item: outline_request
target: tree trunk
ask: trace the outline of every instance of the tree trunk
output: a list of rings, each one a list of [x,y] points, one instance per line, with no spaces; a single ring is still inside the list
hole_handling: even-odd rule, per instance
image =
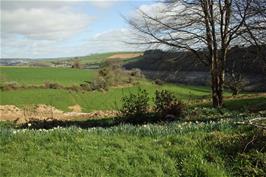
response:
[[[224,71],[221,66],[222,65],[224,65],[216,58],[215,58],[212,63],[211,68],[211,75],[212,93],[212,99],[213,107],[217,108],[221,108],[223,105],[223,95],[224,77]]]

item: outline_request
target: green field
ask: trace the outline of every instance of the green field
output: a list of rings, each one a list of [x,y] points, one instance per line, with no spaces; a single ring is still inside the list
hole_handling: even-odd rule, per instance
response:
[[[107,58],[113,56],[111,55],[120,54],[124,54],[141,53],[139,52],[111,52],[109,53],[95,54],[87,56],[81,57],[79,57],[79,59],[82,65],[83,64],[98,64],[106,61],[110,59]],[[128,59],[123,59],[123,61],[132,60],[135,58],[131,59],[130,58]]]
[[[137,91],[140,88],[146,89],[151,97],[154,96],[155,91],[161,89],[166,89],[175,92],[178,98],[183,99],[190,99],[200,98],[203,96],[209,96],[209,89],[204,87],[182,86],[177,86],[169,84],[163,86],[159,86],[148,82],[141,82],[140,85],[130,87],[120,88],[112,88],[106,92],[95,91],[85,92],[71,92],[66,90],[56,89],[29,89],[25,90],[5,91],[1,91],[0,94],[1,99],[0,102],[1,105],[12,104],[21,107],[24,105],[39,104],[45,104],[52,105],[59,109],[67,111],[69,106],[76,104],[79,104],[83,109],[83,111],[88,112],[95,110],[110,110],[117,109],[121,104],[121,98],[122,96],[132,92],[133,93]]]
[[[208,96],[210,92],[209,88],[205,87],[198,87],[178,85],[168,84],[161,86],[154,84],[150,81],[146,80],[142,80],[136,85],[132,86],[112,88],[105,92],[95,91],[83,91],[77,92],[60,89],[24,89],[5,91],[0,91],[0,104],[3,105],[11,104],[19,107],[36,104],[43,104],[52,105],[61,110],[68,111],[68,106],[78,104],[82,107],[84,112],[89,112],[95,110],[110,110],[117,109],[121,104],[121,97],[131,92],[136,92],[139,88],[146,89],[151,97],[153,97],[156,90],[165,89],[175,92],[177,97],[183,100],[199,98]],[[20,84],[29,85],[33,84],[37,85],[43,84],[45,81],[54,82],[67,86],[78,85],[87,80],[92,80],[96,74],[96,70],[85,70],[66,68],[48,68],[16,67],[1,67],[1,82],[10,82],[14,81]]]
[[[0,67],[1,78],[0,82],[7,82],[14,81],[19,83],[20,84],[26,84],[24,85],[35,84],[40,85],[47,81],[52,82],[56,82],[65,86],[78,85],[84,82],[85,81],[92,80],[95,75],[96,72],[93,70],[84,70],[68,68],[44,68],[22,67]]]

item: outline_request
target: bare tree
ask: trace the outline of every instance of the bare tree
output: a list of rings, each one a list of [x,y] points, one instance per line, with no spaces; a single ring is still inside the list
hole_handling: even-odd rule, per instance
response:
[[[140,9],[136,15],[127,19],[129,24],[135,33],[138,40],[135,44],[141,44],[155,46],[161,45],[188,51],[192,52],[196,58],[209,67],[211,76],[212,90],[213,107],[223,107],[223,93],[225,69],[225,62],[227,58],[227,53],[230,48],[236,44],[245,46],[250,45],[254,45],[261,46],[265,41],[265,34],[266,24],[265,20],[266,6],[266,2],[259,0],[169,0],[162,3],[163,7],[160,11],[154,15]]]

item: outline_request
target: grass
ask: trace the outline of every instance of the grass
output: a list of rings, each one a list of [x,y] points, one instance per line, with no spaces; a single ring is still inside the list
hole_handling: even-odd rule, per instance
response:
[[[142,53],[140,52],[108,52],[110,53],[105,53],[89,55],[90,56],[79,57],[81,65],[82,64],[99,64],[108,60],[108,56],[109,57],[116,54],[126,54],[130,53],[128,54],[137,53]],[[123,59],[123,61],[127,61],[127,62],[131,60],[134,60],[134,58],[132,59]],[[120,58],[119,60],[121,60]]]
[[[258,96],[254,98],[248,98],[244,99],[238,98],[240,99],[235,99],[227,100],[225,105],[228,109],[237,110],[237,109],[240,110],[242,109],[243,111],[247,109],[252,111],[261,110],[265,110],[266,106],[266,97],[264,96]]]
[[[94,70],[84,70],[68,68],[52,68],[20,67],[0,67],[1,78],[0,82],[5,82],[14,81],[19,83],[20,84],[27,84],[25,85],[35,84],[39,85],[42,84],[47,81],[52,82],[56,82],[60,84],[62,84],[66,86],[75,85],[79,85],[79,84],[84,82],[85,81],[92,80],[94,77],[96,73]]]
[[[262,166],[265,165],[265,152],[256,152],[252,153],[255,147],[251,146],[246,152],[242,152],[245,145],[252,136],[254,132],[249,128],[244,128],[233,124],[234,120],[218,121],[219,122],[201,123],[175,122],[166,124],[151,124],[139,126],[127,125],[123,125],[107,128],[96,128],[82,129],[77,127],[63,128],[58,128],[47,130],[41,130],[15,129],[8,125],[1,126],[0,131],[0,176],[124,176],[211,176],[215,177],[220,176],[240,176],[245,174],[253,176],[262,176],[266,173]],[[257,161],[251,159],[256,156],[260,157],[257,165],[252,163]]]
[[[78,104],[82,107],[84,112],[89,112],[95,110],[110,110],[117,109],[121,104],[121,97],[131,92],[133,93],[138,91],[138,88],[142,88],[147,90],[150,96],[154,95],[156,89],[166,89],[172,91],[176,94],[178,98],[183,100],[200,98],[209,95],[209,89],[205,87],[184,86],[182,85],[178,86],[170,84],[159,86],[151,83],[147,81],[143,81],[138,85],[130,87],[120,88],[112,88],[106,92],[95,91],[87,92],[71,92],[66,90],[54,89],[29,89],[25,90],[3,91],[0,92],[0,104],[3,105],[12,104],[17,106],[22,107],[26,105],[39,104],[45,104],[52,105],[59,109],[66,111],[68,110],[68,106]]]

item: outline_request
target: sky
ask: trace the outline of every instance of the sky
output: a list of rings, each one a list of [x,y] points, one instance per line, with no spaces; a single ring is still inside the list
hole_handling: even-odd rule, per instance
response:
[[[159,2],[154,0],[105,0],[83,1],[72,0],[66,1],[48,0],[44,1],[38,0],[33,1],[19,0],[15,0],[1,1],[1,58],[46,58],[65,57],[82,56],[97,53],[116,51],[129,51],[144,50],[144,48],[139,46],[130,45],[124,42],[129,42],[134,36],[130,31],[128,25],[122,16],[128,17],[135,13],[139,9],[150,11]]]

